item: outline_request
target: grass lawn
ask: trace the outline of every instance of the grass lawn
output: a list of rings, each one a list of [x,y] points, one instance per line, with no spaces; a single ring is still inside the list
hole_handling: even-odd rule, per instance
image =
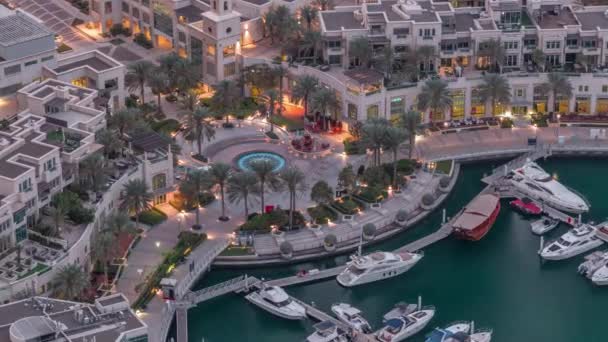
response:
[[[446,175],[449,175],[452,168],[453,160],[446,160],[444,161],[440,161],[436,163],[436,172],[442,173]]]
[[[304,129],[304,124],[303,120],[294,120],[287,118],[283,116],[275,115],[273,115],[271,119],[272,122],[276,125],[282,127],[286,127],[287,130],[291,132]]]
[[[222,256],[239,256],[254,255],[254,250],[250,247],[233,246],[229,246],[219,255]]]
[[[161,223],[167,219],[167,215],[165,214],[161,211],[155,208],[150,209],[150,210],[143,212],[139,215],[139,221],[142,223],[153,226]]]
[[[21,276],[19,279],[23,279],[33,274],[34,274],[45,271],[45,270],[49,269],[49,266],[39,263],[37,265],[28,272]]]
[[[62,43],[57,49],[57,51],[58,53],[62,53],[67,52],[73,50],[70,46],[64,43]]]

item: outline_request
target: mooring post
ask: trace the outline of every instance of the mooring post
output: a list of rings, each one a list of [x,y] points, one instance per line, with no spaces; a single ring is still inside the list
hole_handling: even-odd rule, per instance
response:
[[[446,222],[446,210],[447,209],[443,208],[442,213],[442,224],[445,224]]]

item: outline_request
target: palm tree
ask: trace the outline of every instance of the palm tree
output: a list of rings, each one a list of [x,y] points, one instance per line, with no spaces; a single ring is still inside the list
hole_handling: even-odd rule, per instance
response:
[[[194,87],[198,82],[198,76],[194,65],[188,60],[179,56],[177,53],[173,52],[162,56],[159,59],[160,68],[167,77],[169,90],[172,94],[176,90],[185,90]]]
[[[51,216],[54,226],[54,230],[52,233],[53,236],[59,236],[61,223],[63,223],[67,214],[77,203],[78,199],[73,193],[69,192],[62,192],[54,195],[51,201],[49,208],[49,215]]]
[[[430,117],[432,122],[437,114],[441,114],[443,120],[444,117],[442,112],[450,109],[452,104],[452,99],[447,88],[447,82],[439,79],[429,79],[424,84],[418,97],[418,109],[422,111],[430,110]]]
[[[540,70],[544,72],[544,68],[546,59],[545,55],[542,50],[537,48],[533,51],[532,55],[532,59],[533,64],[542,69]]]
[[[111,214],[105,219],[104,224],[104,229],[111,232],[117,236],[124,233],[130,234],[134,234],[135,232],[133,225],[128,215],[124,212],[116,211]]]
[[[388,46],[383,48],[381,55],[374,58],[372,64],[376,67],[380,69],[383,73],[385,78],[390,79],[393,70],[394,56],[393,49]]]
[[[549,73],[547,76],[547,81],[541,84],[540,89],[542,94],[549,95],[549,112],[553,112],[556,99],[559,98],[565,98],[570,99],[573,95],[573,89],[572,85],[567,77],[560,73]]]
[[[200,201],[202,195],[204,191],[209,189],[211,184],[211,178],[208,172],[196,170],[188,174],[188,175],[180,184],[179,188],[180,192],[185,199],[187,203],[194,206],[196,213],[196,226],[200,227],[200,217],[199,208],[201,204]]]
[[[438,57],[434,46],[426,45],[418,47],[415,51],[416,59],[416,67],[419,67],[420,63],[424,63],[426,69],[430,69],[428,71],[434,71],[430,70],[431,65],[435,65],[434,61]]]
[[[295,101],[302,101],[304,106],[304,112],[305,116],[308,115],[308,109],[310,97],[317,88],[319,83],[317,78],[313,76],[307,75],[300,75],[296,80],[295,85],[292,90],[292,99]]]
[[[131,129],[134,125],[141,115],[141,111],[136,108],[124,108],[126,109],[121,109],[113,113],[110,117],[108,125],[111,127],[115,128],[120,132],[120,137],[124,137],[124,133]]]
[[[508,80],[503,76],[499,74],[488,74],[483,77],[483,83],[479,87],[479,96],[484,103],[490,102],[491,106],[491,111],[493,115],[497,104],[506,104],[510,103],[511,97],[511,89]]]
[[[275,166],[271,161],[264,159],[256,161],[253,161],[250,165],[251,170],[255,173],[258,179],[260,188],[259,192],[261,201],[261,213],[264,213],[265,204],[264,200],[265,190],[267,184],[273,190],[277,189],[278,185],[276,174],[274,170]]]
[[[351,164],[349,164],[341,170],[338,176],[338,186],[345,190],[349,194],[354,188],[356,184],[356,175]]]
[[[300,15],[305,21],[307,25],[307,29],[310,31],[312,27],[312,23],[316,20],[318,12],[318,8],[308,5],[306,5],[300,8]]]
[[[202,141],[206,138],[208,142],[215,137],[215,129],[209,121],[212,117],[210,110],[208,107],[197,106],[193,111],[189,111],[184,114],[185,119],[184,130],[184,137],[188,140],[197,142],[198,154],[202,156]]]
[[[306,178],[305,174],[300,170],[293,166],[283,170],[279,175],[280,180],[281,179],[282,183],[288,191],[290,199],[289,208],[289,229],[293,229],[293,218],[294,212],[296,208],[296,196],[303,192],[307,189]]]
[[[136,229],[139,229],[139,217],[141,213],[151,208],[152,194],[148,190],[146,183],[140,179],[134,179],[127,182],[123,187],[124,195],[122,204],[122,208],[128,211],[130,214],[135,216]]]
[[[280,65],[273,67],[273,72],[274,76],[278,79],[278,103],[279,105],[278,110],[278,114],[281,115],[282,114],[283,104],[283,96],[284,80],[288,73],[287,69]]]
[[[222,80],[213,87],[215,91],[211,99],[212,108],[213,108],[220,114],[225,117],[227,123],[229,123],[229,114],[236,106],[237,101],[239,96],[239,92],[238,88],[234,82],[230,80]]]
[[[270,9],[265,16],[265,26],[269,31],[271,38],[271,44],[274,44],[276,38],[281,45],[280,49],[281,56],[283,56],[288,41],[292,36],[292,35],[297,29],[297,23],[287,7],[283,5],[270,8]]]
[[[409,151],[408,158],[412,159],[414,149],[415,145],[416,130],[421,121],[421,117],[420,112],[412,110],[402,113],[399,117],[399,125],[404,128],[409,138]]]
[[[195,109],[200,103],[200,96],[196,90],[192,89],[188,89],[185,93],[185,94],[180,100],[180,107],[184,110],[189,112],[193,112]]]
[[[105,162],[102,155],[98,154],[93,154],[82,161],[79,166],[79,174],[81,177],[81,179],[92,192],[98,193],[101,189],[102,185],[105,183],[107,178]]]
[[[274,132],[274,125],[273,121],[274,113],[276,107],[279,102],[279,93],[274,89],[269,89],[264,95],[259,97],[258,99],[260,103],[264,104],[266,110],[268,114],[268,120],[270,124],[270,132]]]
[[[116,236],[109,231],[101,231],[96,235],[92,249],[93,258],[102,265],[104,274],[104,282],[109,285],[108,268],[108,264],[114,257],[117,249],[116,244]]]
[[[399,147],[406,139],[406,135],[403,130],[396,127],[388,127],[385,131],[384,139],[383,144],[386,149],[392,152],[393,160],[393,174],[392,172],[393,187],[397,188],[397,169],[398,151]]]
[[[276,87],[276,80],[273,74],[273,70],[266,64],[257,64],[246,68],[243,72],[244,74],[244,83],[259,89],[263,91]]]
[[[505,50],[503,44],[499,40],[491,39],[481,44],[484,48],[479,50],[479,56],[487,57],[489,61],[490,70],[496,72],[500,72],[500,64],[503,60],[505,56]]]
[[[124,146],[123,140],[117,139],[114,132],[108,129],[101,129],[96,134],[96,141],[103,146],[103,154],[105,159],[109,159],[109,155],[120,152]]]
[[[227,191],[228,199],[230,203],[237,204],[243,201],[244,203],[245,219],[247,219],[249,214],[249,207],[248,207],[250,196],[255,196],[259,195],[258,179],[255,173],[249,171],[245,172],[239,172],[232,175],[228,178]]]
[[[332,6],[333,8],[333,1],[331,0],[316,0],[316,2],[321,9],[321,11],[325,11],[331,9]]]
[[[58,270],[53,279],[52,283],[54,296],[61,299],[70,300],[77,300],[81,297],[82,293],[89,285],[88,276],[78,264],[68,264]]]
[[[349,49],[348,53],[351,60],[356,65],[367,68],[372,58],[372,48],[370,43],[367,37],[359,37],[352,40],[349,45]]]
[[[228,221],[229,219],[225,214],[225,190],[226,184],[231,174],[231,166],[226,164],[220,163],[216,163],[211,166],[209,172],[212,184],[218,185],[220,189],[221,205],[222,212],[219,218],[222,221]]]
[[[297,48],[298,54],[300,57],[304,57],[308,58],[312,57],[315,62],[317,59],[317,53],[319,50],[322,36],[321,36],[320,32],[316,31],[305,31],[301,41],[294,41],[294,43],[298,45]],[[300,53],[304,50],[304,54]]]
[[[384,145],[384,141],[387,130],[389,126],[388,122],[384,119],[369,119],[363,126],[361,130],[361,140],[364,145],[373,151],[373,165],[377,167],[380,163],[380,151]]]
[[[327,112],[336,113],[341,110],[341,103],[336,94],[333,90],[323,87],[316,89],[312,95],[311,100],[311,106],[314,112],[318,112],[322,115],[324,128],[327,129]]]
[[[170,90],[170,85],[168,80],[168,76],[160,69],[156,69],[153,74],[149,75],[147,82],[147,84],[151,89],[152,93],[157,96],[157,113],[162,113],[161,96],[162,94]]]
[[[145,60],[141,60],[129,65],[127,69],[127,73],[125,76],[125,85],[129,91],[136,91],[138,88],[140,91],[140,99],[142,104],[145,103],[144,92],[145,94],[145,87],[152,72],[155,67],[153,63],[149,61]]]

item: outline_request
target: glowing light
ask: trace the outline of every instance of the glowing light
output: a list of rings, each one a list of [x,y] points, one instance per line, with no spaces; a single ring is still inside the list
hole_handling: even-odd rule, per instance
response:
[[[161,242],[160,241],[156,241],[155,245],[156,245],[157,248],[160,248],[161,244]]]
[[[137,309],[135,312],[136,316],[140,318],[142,317],[143,313],[140,309]]]

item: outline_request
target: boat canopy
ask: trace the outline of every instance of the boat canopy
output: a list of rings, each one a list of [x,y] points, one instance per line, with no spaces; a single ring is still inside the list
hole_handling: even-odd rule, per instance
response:
[[[391,319],[386,322],[386,325],[391,328],[396,329],[400,329],[403,325],[404,324],[403,320],[394,318],[396,319]]]
[[[474,229],[483,223],[487,218],[491,216],[496,207],[499,200],[498,196],[491,194],[484,194],[477,197],[465,208],[463,213],[457,218],[453,224],[454,229],[455,228],[466,230],[470,230]]]

